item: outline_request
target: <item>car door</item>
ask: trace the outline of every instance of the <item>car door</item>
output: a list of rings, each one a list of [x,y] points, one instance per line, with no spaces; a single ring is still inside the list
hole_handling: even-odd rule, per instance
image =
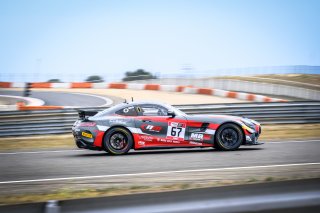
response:
[[[168,116],[168,109],[163,106],[154,104],[143,104],[136,107],[139,115],[136,121],[136,127],[141,130],[140,140],[140,144],[146,147],[150,147],[152,146],[156,147],[160,146],[174,146],[185,140],[186,130],[186,124],[187,122],[185,118],[178,116],[174,117]]]

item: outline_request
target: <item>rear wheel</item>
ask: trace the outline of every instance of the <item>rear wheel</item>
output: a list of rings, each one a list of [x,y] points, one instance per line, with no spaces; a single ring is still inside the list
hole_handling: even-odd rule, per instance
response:
[[[215,140],[215,148],[221,150],[229,151],[238,149],[242,143],[243,139],[244,139],[244,135],[241,129],[238,125],[230,123],[222,125],[218,130],[217,129]]]
[[[133,140],[132,136],[129,131],[125,129],[120,127],[117,127],[112,129],[107,132],[104,138],[104,147],[106,151],[112,154],[119,155],[127,153],[131,148],[133,145]]]

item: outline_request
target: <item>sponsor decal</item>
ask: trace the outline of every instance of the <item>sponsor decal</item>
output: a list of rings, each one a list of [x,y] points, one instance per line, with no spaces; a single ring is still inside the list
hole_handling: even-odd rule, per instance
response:
[[[195,140],[203,141],[204,137],[204,134],[200,133],[191,133],[190,139]]]
[[[177,140],[172,140],[168,139],[170,140],[163,138],[157,138],[158,143],[159,142],[168,143],[174,143],[178,144],[181,142]]]
[[[199,145],[200,146],[204,144],[200,142],[190,141],[189,144],[195,145]]]
[[[138,145],[143,146],[145,145],[145,142],[143,141],[138,141]]]
[[[214,135],[215,134],[215,130],[211,129],[206,129],[205,133],[210,135]]]
[[[116,119],[112,119],[108,121],[110,122],[110,124],[114,123],[126,125],[127,123],[127,121],[125,120]]]
[[[83,134],[81,135],[88,138],[92,138],[93,137],[92,134],[85,132],[80,133]]]
[[[83,122],[82,124],[81,122],[79,126],[86,127],[92,127],[96,125],[96,123],[94,122]]]
[[[173,127],[181,127],[185,126],[185,124],[176,122],[169,122],[169,126],[170,125]]]
[[[152,136],[140,135],[140,139],[146,141],[153,141],[153,137]]]
[[[174,140],[184,140],[185,135],[186,125],[185,123],[172,122],[168,122],[167,138]]]
[[[123,111],[124,113],[128,113],[128,112],[135,107],[132,106],[130,107],[124,108]]]
[[[163,129],[162,128],[161,126],[156,126],[145,124],[144,123],[141,127],[141,129],[146,131],[153,132],[159,132]]]

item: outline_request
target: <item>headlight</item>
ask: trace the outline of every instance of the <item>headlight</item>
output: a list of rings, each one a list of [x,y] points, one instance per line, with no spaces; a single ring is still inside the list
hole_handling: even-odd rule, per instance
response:
[[[255,125],[252,121],[253,120],[245,119],[240,120],[248,127],[252,128],[253,130]]]
[[[244,124],[243,127],[245,129],[251,133],[253,133],[255,131],[255,127],[254,123],[253,123],[248,119],[243,119],[240,121]]]

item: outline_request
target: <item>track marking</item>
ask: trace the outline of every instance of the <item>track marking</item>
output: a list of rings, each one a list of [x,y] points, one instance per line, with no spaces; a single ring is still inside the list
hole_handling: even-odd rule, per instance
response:
[[[20,180],[10,181],[1,181],[0,184],[9,184],[22,183],[43,182],[57,181],[72,180],[80,180],[98,178],[124,177],[142,176],[146,176],[169,174],[189,173],[200,172],[221,171],[236,170],[241,170],[254,169],[267,168],[288,167],[301,166],[316,165],[320,165],[320,162],[316,162],[312,163],[306,163],[288,164],[284,164],[266,165],[258,166],[236,167],[215,168],[209,169],[203,169],[189,170],[169,171],[153,172],[137,173],[106,175],[84,176],[69,177],[57,178],[35,179]]]
[[[8,152],[0,153],[0,155],[9,155],[24,154],[37,154],[52,153],[68,152],[80,152],[85,151],[87,150],[82,150],[78,149],[80,150],[56,150],[40,151],[33,151],[17,152]]]
[[[26,105],[29,106],[42,106],[46,103],[43,100],[36,98],[27,97],[14,95],[0,95],[0,97],[5,97],[15,99],[21,99],[26,101],[27,102]]]

